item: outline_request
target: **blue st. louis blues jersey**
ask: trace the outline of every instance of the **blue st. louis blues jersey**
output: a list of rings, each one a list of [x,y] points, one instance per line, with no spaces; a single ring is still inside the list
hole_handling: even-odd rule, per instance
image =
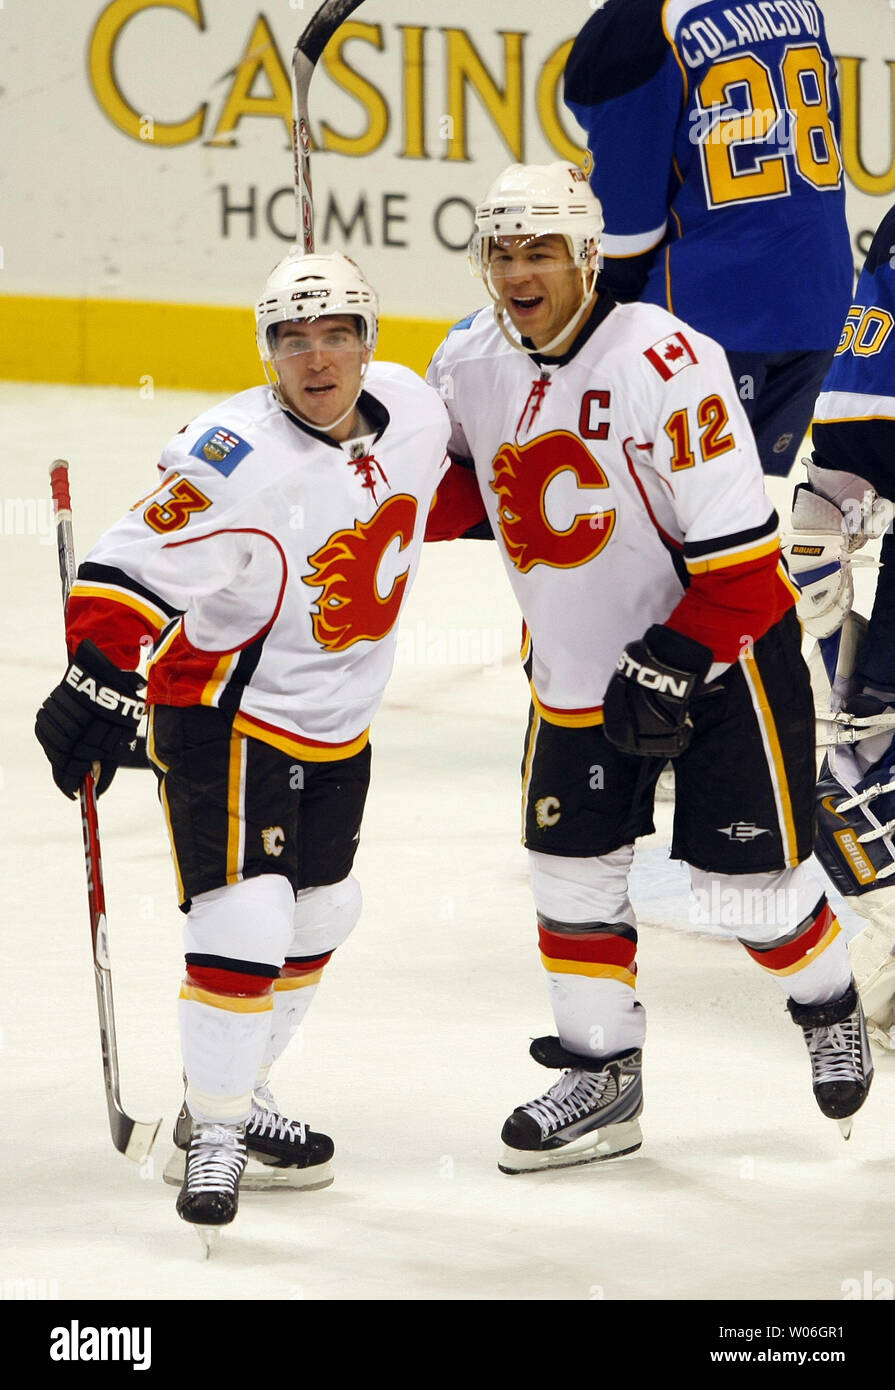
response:
[[[618,296],[658,303],[733,350],[768,353],[833,348],[851,292],[853,271],[845,213],[835,66],[815,0],[763,0],[759,3],[725,3],[721,0],[605,0],[577,36],[565,72],[565,101],[587,134],[594,165],[590,181],[605,210],[605,284]]]
[[[851,304],[841,328],[841,338],[815,407],[812,436],[816,463],[848,471],[868,479],[879,494],[895,500],[895,296],[895,206],[884,217],[873,240]]]

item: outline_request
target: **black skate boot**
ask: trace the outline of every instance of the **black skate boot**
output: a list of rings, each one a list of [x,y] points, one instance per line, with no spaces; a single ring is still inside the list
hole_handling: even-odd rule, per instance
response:
[[[239,1183],[247,1158],[243,1124],[194,1124],[186,1157],[184,1179],[176,1205],[177,1212],[185,1221],[198,1226],[222,1226],[232,1222],[237,1212]]]
[[[256,1088],[253,1099],[252,1115],[246,1127],[246,1141],[249,1157],[265,1167],[269,1181],[265,1185],[280,1185],[314,1190],[330,1185],[333,1181],[332,1161],[335,1146],[329,1136],[311,1130],[302,1122],[289,1119],[280,1113],[269,1087],[265,1085]],[[249,1191],[252,1183],[244,1181],[244,1185]]]
[[[333,1142],[327,1135],[311,1131],[306,1124],[287,1118],[279,1112],[269,1088],[265,1085],[257,1088],[253,1096],[251,1116],[244,1129],[248,1160],[240,1185],[243,1191],[257,1191],[280,1187],[314,1190],[329,1186],[333,1181]],[[177,1185],[183,1180],[185,1155],[188,1148],[193,1122],[184,1102],[175,1124],[174,1135],[175,1150],[164,1169],[164,1181]]]
[[[516,1109],[504,1124],[501,1136],[505,1146],[498,1168],[510,1174],[583,1164],[632,1153],[641,1147],[642,1136],[638,1119],[643,1107],[642,1082],[642,1051],[635,1050],[611,1059],[585,1058],[567,1051],[556,1037],[534,1039],[529,1050],[536,1061],[550,1068],[569,1068],[544,1095]]]
[[[838,1122],[844,1137],[848,1139],[853,1123],[852,1118],[863,1104],[868,1094],[873,1075],[873,1067],[863,1011],[853,980],[841,998],[819,1005],[801,1005],[790,998],[787,1007],[794,1020],[803,1030],[811,1061],[813,1092],[822,1113]]]

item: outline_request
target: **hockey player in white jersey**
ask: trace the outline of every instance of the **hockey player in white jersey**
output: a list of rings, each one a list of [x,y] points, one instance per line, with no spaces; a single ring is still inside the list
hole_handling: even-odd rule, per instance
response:
[[[97,790],[108,788],[121,744],[131,738],[142,708],[135,669],[147,634],[154,645],[148,672],[149,748],[168,825],[185,929],[186,972],[179,1003],[186,1095],[174,1140],[187,1152],[177,1212],[196,1225],[224,1225],[234,1218],[246,1158],[264,1165],[272,1183],[316,1187],[331,1182],[332,1140],[279,1113],[268,1086],[268,1073],[303,1019],[327,961],[358,921],[362,897],[352,869],[369,778],[369,728],[393,665],[398,617],[418,567],[427,513],[447,462],[448,417],[435,391],[402,366],[372,363],[378,328],[378,299],[356,265],[343,255],[289,255],[270,275],[256,309],[257,342],[271,385],[246,390],[194,419],[163,451],[161,484],[103,536],[80,567],[66,612],[70,668],[38,713],[36,729],[61,790],[73,797],[90,766],[101,764]]]
[[[688,861],[699,919],[726,927],[781,985],[808,1044],[816,1102],[846,1133],[871,1084],[872,1064],[844,941],[811,858],[814,773],[813,707],[794,609],[796,593],[780,561],[776,515],[767,499],[755,445],[720,346],[654,304],[618,304],[596,287],[602,213],[582,170],[558,164],[507,168],[478,207],[471,253],[494,304],[456,325],[435,355],[429,374],[452,414],[452,468],[439,492],[426,535],[434,540],[492,532],[525,619],[523,656],[532,691],[523,763],[524,828],[541,948],[558,1036],[534,1040],[533,1058],[565,1073],[544,1095],[516,1109],[504,1125],[501,1169],[509,1173],[589,1162],[631,1152],[641,1145],[643,1009],[636,996],[636,920],[626,887],[636,838],[651,831],[654,786],[666,759],[675,760],[676,800],[672,856]]]

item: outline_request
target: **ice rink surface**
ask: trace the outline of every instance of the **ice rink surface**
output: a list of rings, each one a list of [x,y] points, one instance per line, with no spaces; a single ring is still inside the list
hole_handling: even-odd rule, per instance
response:
[[[648,1010],[643,1149],[626,1160],[529,1177],[500,1175],[496,1165],[503,1118],[555,1080],[527,1057],[528,1039],[553,1031],[519,835],[519,766],[528,692],[517,658],[520,620],[493,545],[470,542],[428,547],[403,622],[398,665],[373,731],[373,780],[356,867],[366,906],[356,933],[331,961],[303,1032],[272,1077],[281,1108],[335,1137],[336,1183],[324,1192],[243,1194],[238,1219],[208,1263],[160,1177],[181,1092],[176,1000],[183,966],[168,844],[150,773],[123,770],[99,805],[125,1108],[140,1119],[165,1115],[154,1158],[140,1169],[115,1153],[107,1135],[78,812],[57,793],[32,730],[35,709],[63,673],[62,623],[47,469],[57,455],[70,459],[76,547],[81,557],[106,526],[154,486],[157,455],[167,438],[215,397],[121,389],[0,385],[6,443],[3,486],[4,706],[0,760],[4,889],[2,1054],[3,1160],[0,1279],[4,1297],[135,1300],[830,1301],[891,1296],[895,1277],[895,1058],[877,1054],[875,1086],[847,1144],[814,1105],[805,1043],[785,1012],[783,992],[730,939],[691,927],[686,868],[668,860],[671,807],[659,806],[657,834],[639,845],[631,895],[640,918],[639,993]],[[785,505],[790,486],[772,484],[774,502]]]

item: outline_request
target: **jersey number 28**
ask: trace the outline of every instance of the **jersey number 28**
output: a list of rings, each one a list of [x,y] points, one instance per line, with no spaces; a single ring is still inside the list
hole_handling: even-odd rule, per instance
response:
[[[801,178],[818,189],[839,187],[842,165],[829,111],[829,75],[827,62],[817,45],[788,46],[778,69],[785,101],[779,102],[770,69],[751,52],[714,63],[696,91],[702,118],[718,113],[700,143],[707,197],[710,206],[783,196],[790,192],[790,160]]]

